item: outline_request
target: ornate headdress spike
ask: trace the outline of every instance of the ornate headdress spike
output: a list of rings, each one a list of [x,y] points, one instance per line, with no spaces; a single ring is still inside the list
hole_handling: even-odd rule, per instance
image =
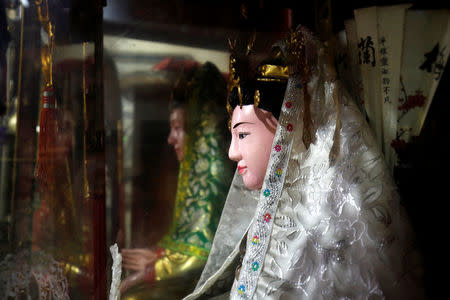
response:
[[[285,60],[280,47],[273,47],[271,55],[258,64],[253,59],[252,53],[255,45],[255,35],[253,34],[246,44],[239,44],[232,40],[228,40],[231,53],[230,56],[230,72],[228,86],[227,109],[231,118],[234,107],[252,104],[256,107],[272,112],[276,118],[278,118],[285,89],[286,84],[289,76]]]
[[[313,127],[310,109],[311,99],[308,90],[307,85],[310,75],[310,64],[313,57],[317,55],[317,51],[315,48],[315,39],[311,32],[303,26],[294,31],[290,31],[285,41],[287,49],[287,57],[289,73],[293,75],[297,74],[302,76],[303,93],[304,93],[303,135],[302,139],[305,146],[308,150],[311,143],[314,143],[315,139],[315,135],[313,132]]]
[[[308,63],[306,57],[306,38],[304,34],[300,31],[294,31],[290,30],[286,39],[287,54],[287,58],[289,67],[290,74],[297,74],[299,73],[303,75],[303,79],[307,79],[308,74],[309,72],[308,67]]]
[[[228,90],[228,99],[231,92],[234,88],[237,88],[239,96],[239,98],[241,106],[242,106],[242,96],[240,86],[240,77],[237,71],[237,59],[238,54],[237,53],[236,40],[232,40],[229,38],[228,40],[230,52],[231,52],[230,56],[229,67],[229,77],[227,90]],[[227,109],[230,114],[232,113],[232,109],[229,104],[229,101],[227,101]]]
[[[237,41],[235,40],[228,39],[229,48],[231,53],[230,55],[229,70],[228,91],[228,95],[227,99],[229,99],[230,94],[235,87],[238,93],[240,108],[243,104],[242,99],[242,93],[241,86],[242,80],[246,80],[249,78],[240,78],[243,76],[248,77],[248,70],[242,70],[248,68],[251,52],[252,54],[256,36],[254,32],[251,36],[249,41],[246,46],[244,51],[241,50],[237,44]],[[227,100],[227,109],[230,115],[232,114],[232,107]]]

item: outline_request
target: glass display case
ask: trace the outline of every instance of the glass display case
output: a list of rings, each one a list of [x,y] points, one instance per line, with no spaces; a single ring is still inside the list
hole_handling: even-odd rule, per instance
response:
[[[3,297],[17,298],[27,294],[34,299],[85,299],[93,296],[100,299],[106,288],[105,223],[105,178],[107,177],[117,185],[117,153],[105,152],[105,148],[115,149],[118,119],[116,112],[111,112],[115,119],[105,127],[103,97],[103,56],[102,3],[97,1],[2,1],[2,100],[1,187],[2,261],[1,265]],[[111,164],[105,177],[105,160],[111,160]],[[108,194],[119,194],[111,188]]]
[[[193,290],[207,259],[236,165],[227,158],[230,139],[226,101],[229,80],[230,40],[247,38],[256,32],[254,55],[260,59],[290,29],[302,24],[314,30],[336,53],[334,62],[344,82],[351,51],[339,49],[337,36],[346,30],[344,22],[352,18],[354,9],[368,6],[400,4],[407,1],[351,1],[346,4],[328,0],[299,3],[295,1],[208,1],[151,0],[0,0],[0,299],[107,299],[113,289],[125,299],[181,299]],[[435,244],[427,232],[443,227],[433,218],[434,208],[423,208],[419,197],[437,196],[435,191],[443,189],[436,169],[447,153],[437,150],[439,159],[432,155],[432,149],[448,149],[448,129],[443,111],[448,110],[448,89],[441,83],[448,80],[448,66],[441,60],[440,84],[436,83],[434,98],[421,132],[405,146],[392,173],[418,236],[418,243],[424,254],[426,288],[431,297],[435,292],[434,273],[439,264],[433,256]],[[114,283],[112,270],[114,263],[109,248],[115,243],[122,254],[121,274],[122,294]],[[448,4],[432,0],[429,7],[448,13]],[[347,81],[351,96],[364,90]],[[424,1],[412,1],[420,10]]]

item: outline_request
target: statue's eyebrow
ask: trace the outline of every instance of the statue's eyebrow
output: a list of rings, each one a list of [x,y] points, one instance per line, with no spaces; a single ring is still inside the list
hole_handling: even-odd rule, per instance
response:
[[[240,123],[236,123],[233,127],[233,129],[234,129],[239,126],[243,124],[255,124],[251,122],[238,122]]]

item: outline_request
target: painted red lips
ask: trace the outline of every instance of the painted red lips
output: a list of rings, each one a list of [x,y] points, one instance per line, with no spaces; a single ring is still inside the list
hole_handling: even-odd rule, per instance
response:
[[[238,166],[238,171],[240,175],[241,173],[241,175],[246,171],[247,167]]]

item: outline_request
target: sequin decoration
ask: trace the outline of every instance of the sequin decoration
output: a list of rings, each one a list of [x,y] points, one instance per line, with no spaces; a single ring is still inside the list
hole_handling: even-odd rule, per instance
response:
[[[253,242],[251,243],[255,245],[259,243],[259,237],[256,235],[253,236],[251,241]]]
[[[252,265],[252,269],[253,271],[257,271],[259,268],[259,263],[258,262],[254,262]]]
[[[270,195],[270,191],[271,190],[267,189],[266,190],[265,189],[263,193],[265,197],[268,197]]]
[[[281,177],[281,176],[283,172],[281,168],[278,168],[275,173],[277,177]]]
[[[267,213],[264,215],[264,218],[265,222],[269,223],[271,219],[271,214]]]
[[[277,144],[274,149],[278,152],[280,152],[282,148],[279,144]]]
[[[241,295],[243,295],[245,292],[245,286],[244,285],[240,285],[238,289],[238,293]]]

